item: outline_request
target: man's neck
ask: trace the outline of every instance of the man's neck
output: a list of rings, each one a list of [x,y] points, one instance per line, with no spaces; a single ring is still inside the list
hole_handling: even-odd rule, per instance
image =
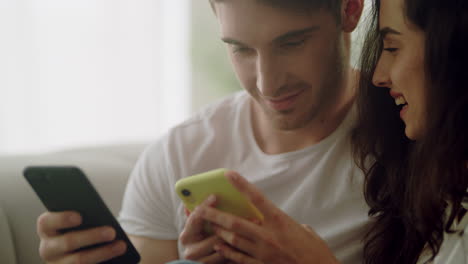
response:
[[[346,88],[336,99],[336,103],[331,106],[330,109],[324,109],[318,113],[316,117],[304,127],[298,129],[285,131],[274,127],[262,113],[264,113],[255,108],[259,106],[252,102],[252,125],[257,143],[264,153],[269,154],[277,154],[295,151],[314,145],[318,143],[333,133],[340,125],[347,115],[353,105],[356,85],[357,75],[355,71],[350,70],[349,76],[344,81]]]

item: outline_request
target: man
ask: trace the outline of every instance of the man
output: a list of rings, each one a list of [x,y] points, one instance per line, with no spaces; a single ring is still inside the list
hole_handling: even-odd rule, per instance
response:
[[[206,263],[225,263],[227,258],[215,250],[223,240],[219,235],[207,236],[201,230],[202,215],[194,213],[187,218],[182,204],[173,190],[177,179],[221,167],[233,169],[255,185],[275,205],[297,222],[311,227],[327,244],[338,260],[344,263],[360,263],[362,250],[361,240],[367,220],[367,208],[362,193],[362,174],[354,164],[349,142],[349,133],[353,123],[354,76],[349,64],[350,34],[355,28],[362,12],[363,0],[210,0],[221,30],[221,39],[227,44],[230,57],[238,78],[246,92],[238,93],[205,109],[190,119],[169,131],[166,136],[147,148],[136,165],[128,184],[120,217],[121,224],[131,238],[142,257],[142,263],[161,263],[180,258],[186,258]],[[105,227],[61,235],[56,230],[80,224],[80,216],[71,212],[43,214],[38,220],[38,232],[41,237],[41,256],[49,263],[68,263],[77,259],[85,263],[96,263],[123,253],[126,247],[119,241],[103,247],[78,253],[73,250],[84,246],[114,239],[114,231]]]

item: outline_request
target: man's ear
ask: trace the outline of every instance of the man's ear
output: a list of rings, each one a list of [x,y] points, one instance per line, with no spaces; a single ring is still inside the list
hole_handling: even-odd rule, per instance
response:
[[[341,12],[342,22],[342,30],[345,32],[349,33],[353,31],[356,27],[357,26],[361,16],[363,10],[364,4],[364,0],[342,0]]]

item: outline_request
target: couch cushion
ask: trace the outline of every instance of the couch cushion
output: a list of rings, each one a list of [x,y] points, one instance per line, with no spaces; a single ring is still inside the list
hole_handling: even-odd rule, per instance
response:
[[[15,250],[13,244],[13,242],[9,225],[8,219],[1,206],[0,209],[0,263],[9,264],[15,264],[16,262]]]

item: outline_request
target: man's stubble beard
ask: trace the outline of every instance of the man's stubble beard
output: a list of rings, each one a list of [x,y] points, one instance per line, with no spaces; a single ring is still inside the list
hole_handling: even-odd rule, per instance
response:
[[[338,99],[344,87],[342,87],[344,78],[345,68],[347,63],[347,59],[344,53],[343,46],[341,45],[343,40],[341,38],[337,38],[331,55],[329,61],[322,86],[318,91],[318,96],[319,100],[315,100],[316,104],[306,108],[306,113],[298,113],[293,117],[294,113],[297,109],[285,111],[278,118],[278,113],[273,112],[264,105],[260,106],[274,128],[283,131],[290,131],[300,129],[305,127],[322,116],[324,110],[333,109],[332,104],[337,104],[336,99]],[[309,85],[308,89],[314,89]]]

